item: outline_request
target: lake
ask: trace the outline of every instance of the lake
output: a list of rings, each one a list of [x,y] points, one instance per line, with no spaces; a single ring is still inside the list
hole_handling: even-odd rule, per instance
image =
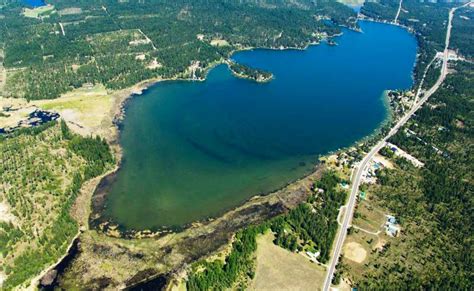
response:
[[[122,166],[110,187],[103,216],[129,229],[154,229],[179,226],[217,215],[236,206],[255,195],[275,190],[313,170],[319,156],[352,144],[376,131],[388,116],[384,93],[386,89],[406,89],[412,86],[412,72],[417,52],[416,39],[403,28],[372,22],[360,22],[363,33],[345,30],[343,35],[335,39],[338,45],[334,47],[324,43],[301,50],[276,51],[260,49],[236,53],[232,58],[237,62],[272,72],[275,77],[271,82],[262,84],[234,77],[224,64],[211,70],[205,82],[177,81],[161,82],[153,86],[142,95],[134,97],[128,104],[120,138],[123,154]]]
[[[45,1],[43,0],[23,0],[23,3],[27,5],[28,6],[34,7],[38,7],[46,5]]]

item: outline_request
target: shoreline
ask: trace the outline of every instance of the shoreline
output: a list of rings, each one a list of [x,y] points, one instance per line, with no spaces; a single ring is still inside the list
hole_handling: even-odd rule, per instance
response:
[[[113,169],[105,174],[96,182],[92,192],[88,197],[92,198],[98,186],[104,177],[114,173],[119,170],[122,158],[122,149],[119,143],[120,131],[120,124],[126,116],[126,108],[127,102],[137,95],[142,95],[150,88],[164,81],[205,81],[209,72],[216,66],[223,64],[230,59],[232,55],[241,51],[258,49],[271,50],[304,50],[313,45],[319,45],[321,41],[308,43],[304,48],[299,47],[271,48],[247,48],[237,49],[231,52],[229,58],[217,61],[204,69],[205,73],[203,78],[196,79],[183,77],[163,78],[155,78],[143,81],[129,88],[114,92],[115,98],[112,110],[113,114],[112,121],[113,133],[109,138],[117,163]],[[262,195],[254,195],[238,205],[229,209],[224,210],[221,214],[210,219],[209,218],[189,224],[183,231],[190,228],[198,227],[204,223],[211,223],[216,220],[222,219],[232,212],[245,206],[262,197],[277,193],[317,173],[320,168],[317,163],[314,170],[304,176],[292,181],[280,188]],[[360,144],[373,139],[377,136],[390,121],[387,118],[375,129],[373,133],[359,140],[355,141],[349,146],[329,152],[321,156],[328,156],[335,153],[343,152]],[[65,255],[55,264],[49,267],[48,270],[54,269],[68,253],[75,240],[83,233],[80,231],[72,241]],[[93,230],[102,235],[110,236],[106,232],[102,232],[94,228]],[[342,33],[325,38],[330,38],[342,35]],[[384,91],[384,100],[387,100],[387,95]],[[419,63],[417,57],[414,68]],[[388,22],[379,22],[382,23],[396,25]],[[369,19],[360,19],[366,21],[373,21]],[[142,238],[150,236],[141,236],[135,238]],[[392,108],[387,103],[389,109]],[[392,111],[388,110],[388,114]],[[88,200],[92,203],[92,199]]]
[[[65,253],[52,264],[48,267],[44,269],[37,275],[31,279],[29,284],[27,285],[29,286],[24,289],[27,290],[37,290],[39,285],[40,285],[41,281],[49,272],[54,270],[56,268],[62,263],[64,259],[68,257],[69,253],[82,233],[81,230],[78,230],[78,233],[73,237],[66,250],[65,249]]]
[[[28,290],[35,290],[43,277],[44,278],[50,271],[55,269],[68,255],[76,240],[78,240],[83,232],[91,230],[89,222],[90,218],[93,214],[91,207],[95,192],[102,179],[117,172],[120,168],[123,152],[122,148],[119,143],[120,133],[120,124],[126,116],[126,104],[135,96],[144,94],[147,90],[161,82],[170,81],[206,81],[208,73],[215,67],[222,64],[227,64],[231,59],[232,55],[239,52],[257,49],[282,50],[306,50],[309,46],[321,44],[321,40],[329,38],[341,36],[343,32],[330,36],[324,35],[317,41],[313,41],[306,43],[304,47],[272,47],[268,48],[246,47],[239,48],[231,51],[228,58],[223,58],[208,65],[204,70],[204,77],[195,79],[194,78],[177,76],[170,78],[162,78],[160,77],[144,80],[128,88],[127,88],[110,93],[114,98],[112,107],[109,114],[112,122],[110,134],[104,136],[108,141],[111,147],[112,152],[117,162],[114,168],[100,176],[86,182],[86,184],[91,184],[91,191],[84,191],[85,186],[84,184],[69,214],[79,223],[79,229],[77,234],[73,238],[69,244],[65,253],[54,263],[50,265],[29,281]],[[263,195],[254,195],[235,206],[224,210],[218,215],[194,222],[190,223],[179,231],[182,232],[191,229],[204,223],[212,223],[221,219],[240,209],[244,208],[250,205],[255,201],[263,197],[270,197],[299,182],[302,182],[317,174],[320,167],[317,163],[313,170],[302,177],[296,179],[275,190],[267,192]],[[72,214],[75,210],[77,202],[82,199],[88,200],[82,203],[88,203],[87,213],[86,217],[81,216],[77,217]],[[155,233],[144,230],[136,233],[135,238],[147,238],[169,233],[168,231],[160,231]],[[112,236],[108,233],[94,228],[98,233],[110,237],[116,237],[123,238],[121,235],[117,236]],[[187,71],[182,74],[187,74]]]
[[[387,112],[386,115],[379,125],[369,134],[355,141],[346,147],[342,147],[324,154],[315,156],[318,161],[314,165],[314,170],[308,172],[303,176],[294,179],[279,188],[262,193],[256,194],[251,196],[235,206],[224,209],[216,215],[211,215],[201,219],[179,226],[168,227],[166,226],[140,230],[126,227],[109,219],[102,220],[98,214],[93,205],[89,223],[97,219],[98,223],[92,228],[105,234],[114,237],[126,238],[149,237],[154,237],[170,233],[180,232],[190,228],[196,224],[200,224],[217,219],[226,213],[236,209],[244,205],[256,197],[266,196],[279,191],[315,173],[318,168],[320,158],[325,157],[343,152],[374,139],[379,135],[383,133],[383,130],[393,122],[393,110],[390,105],[388,92],[393,90],[384,90],[380,97]],[[324,37],[317,41],[307,43],[304,47],[271,47],[267,48],[249,47],[241,48],[231,51],[230,56],[210,64],[202,70],[205,72],[204,77],[194,79],[189,77],[157,78],[146,80],[130,88],[122,90],[129,93],[120,102],[114,118],[114,129],[116,134],[112,142],[116,152],[117,165],[114,171],[110,172],[102,177],[93,190],[91,197],[93,201],[97,191],[99,191],[100,184],[107,178],[114,175],[120,170],[122,157],[122,148],[119,143],[120,131],[120,124],[126,116],[126,109],[127,103],[134,97],[143,95],[151,88],[158,85],[162,82],[177,81],[196,81],[205,82],[210,71],[216,67],[223,64],[227,65],[231,73],[237,78],[247,79],[260,83],[270,82],[273,78],[260,82],[252,78],[236,74],[230,67],[233,55],[240,52],[255,50],[270,50],[274,51],[289,50],[296,50],[303,51],[314,45],[320,45],[322,41],[332,39],[343,35],[343,32],[337,34],[329,36],[325,35]],[[356,30],[349,27],[343,27],[346,29],[357,32],[364,32],[359,28]],[[105,200],[97,207],[103,207],[106,199],[104,194],[100,196]],[[369,19],[359,19],[362,21],[372,21]],[[98,215],[93,220],[92,215]],[[418,59],[416,59],[414,68],[416,66]],[[414,77],[412,69],[412,79]],[[389,25],[392,23],[383,23]],[[414,82],[411,87],[415,86]]]

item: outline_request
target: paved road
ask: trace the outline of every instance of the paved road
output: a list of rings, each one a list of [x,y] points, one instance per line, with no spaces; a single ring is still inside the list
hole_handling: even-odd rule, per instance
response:
[[[393,136],[397,132],[440,86],[448,73],[448,50],[452,25],[452,20],[454,13],[457,9],[468,5],[473,2],[470,2],[450,10],[447,29],[446,33],[445,46],[443,54],[443,62],[440,76],[436,82],[424,95],[419,102],[415,103],[408,113],[405,114],[396,124],[385,137],[376,144],[356,167],[349,199],[341,228],[336,239],[336,244],[331,258],[323,287],[323,291],[328,291],[330,288],[336,265],[337,265],[344,241],[347,234],[347,230],[350,225],[353,215],[357,194],[358,193],[362,175],[372,158],[380,149],[384,147],[388,139]]]

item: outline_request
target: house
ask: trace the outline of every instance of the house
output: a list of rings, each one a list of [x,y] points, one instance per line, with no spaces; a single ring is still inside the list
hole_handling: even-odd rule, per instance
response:
[[[308,251],[306,251],[307,256],[313,261],[316,262],[318,257],[320,256],[320,252],[319,251],[313,252],[315,253]]]
[[[359,196],[360,199],[365,200],[366,198],[366,192],[362,191],[360,191]]]
[[[394,237],[398,236],[400,229],[401,228],[397,225],[392,224],[388,224],[386,227],[386,231],[387,235]]]
[[[386,215],[387,219],[387,223],[393,224],[397,224],[397,222],[395,217],[391,215]]]
[[[386,234],[393,237],[399,236],[398,235],[400,231],[400,227],[395,217],[391,215],[386,215],[387,219],[385,226]]]

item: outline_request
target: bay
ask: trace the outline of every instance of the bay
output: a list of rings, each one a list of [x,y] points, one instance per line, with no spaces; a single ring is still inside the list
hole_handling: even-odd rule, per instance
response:
[[[153,86],[142,95],[133,98],[127,106],[120,138],[123,154],[122,166],[109,190],[104,216],[125,227],[139,230],[181,226],[202,219],[218,215],[257,194],[267,193],[279,188],[311,171],[319,156],[349,145],[375,132],[389,115],[384,98],[384,91],[390,89],[406,89],[412,85],[412,73],[417,50],[415,37],[402,28],[385,24],[364,21],[360,23],[363,33],[345,30],[343,35],[335,39],[338,45],[334,46],[323,43],[304,50],[284,50],[280,51],[261,49],[236,53],[232,58],[237,62],[272,72],[275,78],[271,82],[262,84],[234,77],[225,64],[212,68],[205,82],[177,81],[161,82]]]

